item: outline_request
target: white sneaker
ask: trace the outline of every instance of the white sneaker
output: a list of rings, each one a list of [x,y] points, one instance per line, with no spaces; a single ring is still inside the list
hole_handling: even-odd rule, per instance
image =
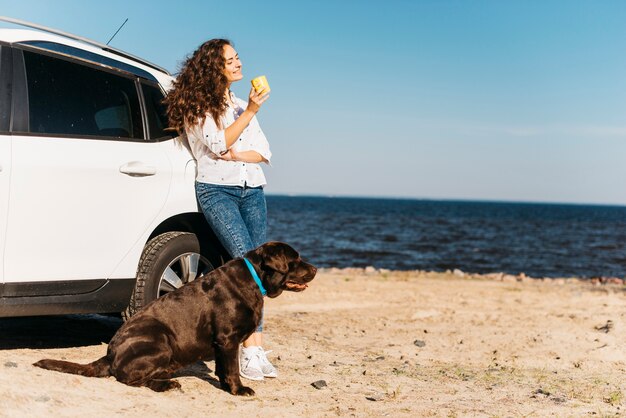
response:
[[[241,348],[239,357],[240,375],[242,377],[250,380],[259,381],[264,380],[264,374],[262,370],[258,354],[261,347],[253,346]]]
[[[270,363],[266,356],[271,350],[265,352],[261,346],[257,353],[259,361],[260,367],[264,377],[276,378],[278,375],[276,368]]]

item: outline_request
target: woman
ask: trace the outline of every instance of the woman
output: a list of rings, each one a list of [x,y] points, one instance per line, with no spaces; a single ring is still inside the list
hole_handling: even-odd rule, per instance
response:
[[[196,194],[206,219],[224,247],[234,259],[266,242],[266,203],[263,190],[266,181],[259,163],[269,163],[271,156],[269,145],[255,117],[261,106],[268,98],[269,94],[259,94],[251,88],[248,103],[237,98],[230,90],[231,84],[244,78],[241,72],[242,65],[237,53],[229,41],[224,39],[213,39],[204,43],[183,64],[173,88],[166,100],[171,127],[186,136],[190,148],[197,162]],[[277,377],[277,371],[267,358],[263,349],[262,320],[258,329],[244,342],[240,357],[240,376],[253,380],[261,380],[265,377]]]

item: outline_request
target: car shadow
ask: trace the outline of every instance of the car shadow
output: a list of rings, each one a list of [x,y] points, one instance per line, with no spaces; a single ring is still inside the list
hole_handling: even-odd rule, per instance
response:
[[[108,343],[124,321],[119,317],[91,314],[84,315],[69,315],[9,318],[0,318],[0,350],[6,349],[39,348],[61,348],[80,347]]]

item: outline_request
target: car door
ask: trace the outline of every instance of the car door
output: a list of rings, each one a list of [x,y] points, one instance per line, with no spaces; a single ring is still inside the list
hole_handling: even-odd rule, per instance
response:
[[[8,135],[0,132],[0,288],[4,280],[4,261],[3,254],[5,246],[8,207],[9,193],[9,184],[11,164],[11,137]],[[0,296],[2,293],[0,290]]]
[[[3,256],[6,233],[9,193],[9,185],[11,165],[11,137],[9,133],[10,113],[10,87],[12,74],[11,67],[11,59],[10,48],[4,46],[0,46],[0,295],[2,295],[1,287],[4,280],[4,260]]]
[[[9,184],[11,164],[11,136],[0,131],[0,286],[4,281],[4,272],[3,259],[2,255],[4,251],[6,232],[8,207],[9,193]]]
[[[24,86],[28,121],[17,121],[13,139],[13,156],[5,256],[5,280],[7,284],[58,281],[76,281],[108,278],[118,264],[143,234],[165,203],[171,178],[171,165],[159,146],[144,139],[144,129],[136,78],[51,54],[25,50],[22,56],[25,69],[25,81],[16,80],[15,86]]]

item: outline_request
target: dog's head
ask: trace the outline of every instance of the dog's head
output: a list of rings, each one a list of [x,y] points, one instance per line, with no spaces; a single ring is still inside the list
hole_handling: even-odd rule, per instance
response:
[[[307,283],[313,280],[317,271],[316,267],[302,260],[298,252],[287,244],[280,242],[269,242],[251,251],[246,255],[258,269],[261,279],[269,297],[274,298],[281,294],[283,290],[300,292],[307,288]]]

